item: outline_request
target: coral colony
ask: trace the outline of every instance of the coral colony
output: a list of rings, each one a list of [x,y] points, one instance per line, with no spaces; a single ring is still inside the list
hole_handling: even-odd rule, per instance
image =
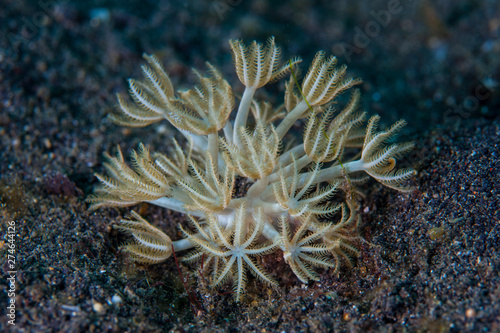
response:
[[[339,264],[359,252],[352,242],[358,238],[357,229],[359,218],[355,201],[356,186],[370,177],[391,188],[403,191],[408,189],[403,184],[416,173],[411,169],[395,169],[396,159],[413,148],[411,143],[387,143],[406,123],[401,120],[385,131],[377,131],[379,116],[372,116],[363,128],[366,113],[359,110],[360,91],[351,88],[362,81],[346,76],[346,66],[336,66],[337,58],[318,52],[304,77],[298,82],[298,57],[281,64],[280,49],[271,37],[265,46],[255,41],[248,45],[239,40],[230,40],[230,44],[238,78],[245,87],[243,96],[235,96],[230,85],[213,65],[207,64],[209,74],[205,76],[195,70],[194,74],[200,83],[186,91],[176,91],[168,75],[156,57],[144,55],[148,65],[142,65],[144,80],[128,80],[133,103],[118,95],[119,111],[109,117],[119,125],[142,127],[166,119],[184,136],[185,142],[171,141],[171,154],[151,153],[142,144],[131,155],[132,168],[127,165],[119,148],[116,158],[106,155],[106,175],[96,174],[102,184],[88,200],[92,203],[91,209],[129,206],[145,202],[184,214],[189,222],[179,226],[184,238],[174,240],[134,212],[115,227],[130,234],[133,241],[123,248],[134,261],[153,264],[167,260],[173,253],[189,250],[183,260],[203,264],[213,288],[231,280],[236,300],[240,301],[244,292],[248,271],[265,283],[276,285],[276,281],[260,266],[258,257],[276,251],[283,254],[284,260],[303,283],[320,279],[315,267],[339,269]],[[254,97],[256,90],[289,74],[290,78],[285,84],[284,104],[276,107]],[[243,177],[252,183],[244,196],[235,197],[235,188],[244,181]],[[289,133],[293,125],[304,124],[302,139]],[[338,97],[348,90],[353,90],[348,101],[339,104]],[[230,115],[236,109],[235,117]]]

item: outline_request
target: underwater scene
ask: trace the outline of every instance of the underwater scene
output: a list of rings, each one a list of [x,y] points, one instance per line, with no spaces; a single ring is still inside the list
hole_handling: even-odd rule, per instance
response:
[[[288,0],[122,1],[110,0],[3,0],[0,6],[0,332],[500,332],[500,4],[497,0],[400,0]]]

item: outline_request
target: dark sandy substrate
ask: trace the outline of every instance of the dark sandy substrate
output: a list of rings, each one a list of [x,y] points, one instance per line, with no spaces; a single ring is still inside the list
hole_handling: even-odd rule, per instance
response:
[[[218,291],[208,290],[203,276],[192,274],[188,266],[180,265],[194,301],[190,302],[173,259],[155,267],[132,264],[117,248],[124,239],[111,228],[128,210],[101,210],[91,214],[84,200],[97,182],[92,172],[102,171],[102,154],[120,143],[126,155],[142,141],[153,150],[166,151],[172,133],[167,125],[135,130],[117,128],[104,118],[116,102],[115,93],[126,90],[125,78],[140,76],[141,52],[158,52],[176,84],[191,85],[190,67],[203,68],[205,59],[217,64],[232,83],[236,82],[226,40],[235,37],[264,39],[273,34],[289,54],[300,54],[310,60],[318,49],[334,51],[331,40],[353,43],[355,28],[371,20],[370,11],[386,7],[387,1],[357,2],[332,8],[330,2],[308,7],[303,0],[269,9],[265,1],[246,2],[230,10],[222,21],[205,5],[186,7],[179,1],[155,11],[154,5],[120,8],[113,2],[88,2],[94,8],[109,8],[110,17],[97,22],[88,10],[71,3],[58,7],[55,13],[27,38],[21,35],[25,18],[30,22],[41,9],[28,1],[6,1],[0,13],[0,123],[0,230],[3,237],[11,220],[16,224],[16,326],[8,328],[15,332],[61,332],[268,331],[369,331],[500,332],[499,222],[500,216],[500,138],[499,99],[494,80],[498,80],[498,22],[493,19],[499,4],[455,2],[412,2],[380,35],[350,61],[351,74],[363,76],[363,101],[369,113],[380,113],[384,127],[404,116],[409,122],[406,138],[416,141],[416,148],[407,161],[419,171],[413,182],[417,189],[408,195],[395,192],[372,182],[366,188],[360,232],[365,241],[360,243],[361,254],[353,267],[343,266],[338,276],[324,271],[320,282],[302,286],[277,255],[263,257],[263,265],[281,284],[276,291],[250,277],[246,297],[236,305],[228,287]],[[184,217],[143,204],[134,208],[172,236],[178,234],[175,224]],[[5,331],[8,318],[3,314],[8,304],[8,241],[0,242],[2,277],[0,281],[0,331]],[[269,98],[282,88],[273,86]],[[292,16],[296,26],[286,20]]]
[[[344,267],[336,277],[325,271],[320,282],[307,286],[299,284],[277,255],[264,257],[264,265],[280,281],[280,288],[274,291],[251,278],[243,303],[235,304],[227,288],[220,291],[208,291],[202,278],[193,277],[185,266],[181,267],[195,298],[195,316],[172,259],[157,266],[137,266],[117,251],[118,237],[110,228],[110,223],[117,221],[119,212],[110,210],[88,213],[82,191],[67,174],[57,174],[27,181],[22,177],[23,171],[1,179],[2,219],[17,221],[17,314],[15,331],[112,331],[159,332],[171,329],[182,331],[219,330],[274,331],[322,331],[331,329],[361,331],[416,331],[426,328],[434,332],[496,331],[500,329],[499,313],[500,281],[498,274],[500,262],[500,194],[499,163],[500,122],[476,121],[451,133],[445,128],[435,130],[419,141],[413,157],[419,171],[414,184],[419,188],[410,194],[399,194],[377,185],[371,187],[362,206],[364,211],[361,232],[366,240],[361,246],[361,255],[353,268]],[[172,234],[176,232],[169,223],[179,218],[152,207],[140,206],[140,211]],[[8,154],[9,160],[16,164],[20,156]],[[42,165],[31,163],[30,168],[40,169]],[[1,309],[6,307],[6,298],[2,297]],[[5,327],[7,318],[1,317],[1,326]]]

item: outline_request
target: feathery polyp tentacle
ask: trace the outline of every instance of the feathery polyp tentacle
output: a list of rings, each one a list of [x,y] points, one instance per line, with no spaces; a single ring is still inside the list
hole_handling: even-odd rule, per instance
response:
[[[134,169],[130,168],[124,161],[120,148],[118,147],[117,157],[112,157],[107,154],[105,155],[108,160],[104,165],[108,172],[108,176],[97,174],[95,175],[102,182],[102,187],[97,190],[99,195],[89,197],[88,201],[92,203],[91,209],[96,209],[103,206],[127,206],[146,201],[154,200],[171,194],[171,179],[152,161],[148,151],[141,143],[138,152],[132,152],[132,164]]]
[[[274,80],[281,78],[290,68],[290,64],[281,65],[280,61],[281,49],[275,45],[274,37],[269,38],[265,47],[261,44],[255,41],[249,45],[245,45],[241,40],[230,40],[229,43],[231,48],[233,59],[238,77],[243,84],[247,87],[251,87],[255,89],[259,88]],[[294,58],[292,62],[292,66],[300,62],[300,58]]]
[[[191,158],[192,142],[189,143],[187,151],[187,157],[175,139],[173,139],[173,143],[175,148],[173,155],[173,158],[169,158],[165,155],[160,153],[154,153],[155,160],[155,164],[164,172],[169,175],[176,179],[180,179],[185,178],[188,174],[188,162]]]
[[[374,116],[370,118],[367,126],[366,133],[361,156],[361,160],[363,163],[363,169],[371,176],[386,186],[397,190],[404,191],[412,190],[411,188],[402,184],[416,174],[415,170],[411,169],[394,170],[397,158],[406,153],[413,148],[413,143],[399,143],[384,147],[384,145],[390,138],[394,137],[397,133],[406,123],[402,120],[397,122],[386,131],[376,132],[380,116]]]
[[[317,273],[313,270],[311,266],[317,266],[325,268],[334,267],[334,263],[326,255],[331,249],[333,245],[319,244],[312,243],[322,238],[329,228],[329,224],[311,233],[309,231],[313,223],[312,215],[308,214],[302,219],[302,223],[291,239],[290,232],[289,222],[284,214],[280,219],[280,223],[282,231],[282,242],[281,247],[283,251],[283,255],[285,260],[298,278],[304,283],[308,283],[309,280],[319,280]]]
[[[121,220],[120,224],[113,226],[117,229],[125,232],[133,236],[133,242],[125,245],[124,250],[129,253],[133,260],[140,262],[151,263],[159,263],[169,258],[172,253],[172,242],[170,238],[160,230],[150,224],[138,214],[132,210],[130,219]]]
[[[116,124],[122,126],[139,127],[143,127],[159,121],[164,119],[163,113],[159,113],[153,110],[149,110],[138,107],[137,106],[126,101],[122,96],[118,94],[117,97],[119,105],[119,112],[109,115],[110,120]]]
[[[330,108],[327,112],[323,112],[321,116],[311,113],[304,134],[304,149],[308,156],[313,160],[317,162],[330,162],[339,156],[342,149],[344,141],[350,128],[346,128],[340,131],[336,127],[329,126],[334,110]]]
[[[234,220],[229,230],[223,228],[219,222],[218,217],[213,214],[207,214],[209,232],[201,232],[202,226],[196,226],[202,237],[187,233],[191,241],[198,247],[203,249],[212,256],[219,259],[222,265],[212,283],[214,287],[219,285],[230,278],[233,280],[233,288],[235,292],[237,301],[240,301],[246,282],[246,270],[250,269],[251,273],[260,279],[270,284],[276,284],[252,258],[269,252],[277,245],[271,242],[256,244],[259,237],[262,233],[266,220],[261,211],[257,211],[252,220],[248,218],[247,211],[244,203],[237,208],[234,216]]]
[[[312,170],[308,175],[305,180],[299,183],[300,176],[296,161],[292,155],[292,164],[293,170],[291,176],[287,176],[284,169],[280,167],[279,172],[279,181],[273,183],[274,197],[281,207],[285,210],[292,216],[296,217],[308,213],[319,215],[327,215],[337,211],[336,206],[332,211],[332,206],[320,204],[326,201],[336,193],[338,184],[334,183],[328,185],[322,189],[317,188],[313,193],[312,190],[316,186],[316,179],[319,173],[321,167],[321,163],[316,163]]]
[[[306,75],[303,80],[302,87],[302,91],[306,100],[308,101],[310,105],[322,105],[330,101],[346,90],[357,84],[361,83],[361,79],[356,79],[350,78],[344,79],[347,66],[344,65],[338,68],[335,66],[337,62],[336,58],[333,56],[325,60],[325,53],[321,51],[316,54],[316,55]]]
[[[200,84],[187,91],[178,93],[179,97],[169,103],[169,111],[165,116],[177,129],[184,130],[199,135],[206,135],[211,133],[215,133],[224,127],[230,114],[234,107],[234,96],[230,85],[216,68],[207,63],[212,77],[202,77],[196,70],[195,72]]]
[[[225,160],[223,173],[220,177],[209,153],[204,153],[204,172],[191,158],[188,162],[190,171],[190,177],[176,178],[176,182],[185,192],[190,200],[186,203],[186,207],[194,211],[211,212],[217,212],[223,210],[229,203],[232,197],[235,176],[234,169],[229,160]]]
[[[246,127],[248,115],[252,102],[255,91],[270,82],[279,79],[290,70],[290,64],[281,65],[280,55],[281,53],[280,48],[275,45],[274,37],[270,37],[265,47],[261,44],[255,41],[249,45],[245,45],[241,40],[231,40],[229,41],[236,70],[239,79],[246,87],[243,95],[235,118],[233,140],[235,145],[241,148],[242,144],[239,132],[241,127],[245,129]],[[294,58],[291,66],[294,66],[302,60]]]
[[[257,119],[257,124],[252,134],[246,129],[240,127],[241,147],[223,140],[223,144],[229,154],[238,173],[243,176],[253,179],[260,179],[270,174],[273,170],[277,162],[280,145],[280,141],[273,126],[271,125],[266,125],[261,121]]]
[[[287,114],[284,110],[284,105],[277,108],[273,108],[271,104],[265,101],[258,102],[254,100],[251,105],[250,109],[253,115],[254,119],[261,121],[266,125],[271,124],[278,119],[282,118]]]
[[[156,56],[152,55],[143,54],[143,58],[147,60],[151,68],[143,65],[142,67],[144,75],[148,80],[151,87],[153,87],[157,94],[165,103],[174,96],[174,89],[171,80]]]
[[[346,141],[351,139],[358,134],[352,133],[355,128],[359,126],[365,117],[365,113],[355,113],[358,108],[359,95],[359,91],[355,90],[349,102],[337,116],[333,117],[335,110],[331,107],[327,110],[323,112],[323,107],[316,107],[315,112],[310,114],[309,119],[304,132],[304,148],[309,157],[315,161],[320,162],[330,162],[341,157]]]
[[[128,103],[120,94],[118,97],[119,107],[117,111],[109,116],[112,121],[120,125],[136,127],[142,127],[164,119],[168,113],[168,107],[170,100],[174,98],[174,90],[170,79],[163,67],[155,56],[142,55],[148,62],[150,66],[142,66],[145,81],[129,80],[129,93],[136,104]]]

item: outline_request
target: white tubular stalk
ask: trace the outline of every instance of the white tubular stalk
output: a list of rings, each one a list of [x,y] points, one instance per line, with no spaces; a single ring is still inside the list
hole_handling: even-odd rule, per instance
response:
[[[163,197],[160,198],[155,200],[149,201],[145,201],[147,202],[154,205],[172,210],[177,212],[194,216],[199,217],[204,217],[204,214],[200,212],[190,211],[186,210],[184,207],[185,203],[181,201],[173,198]]]
[[[182,251],[193,248],[194,246],[189,240],[189,238],[185,238],[180,240],[174,241],[172,243],[175,253],[176,252]]]
[[[292,154],[296,159],[300,158],[305,155],[305,152],[303,143],[302,143],[292,148],[285,152],[280,156],[278,161],[277,166],[282,166],[290,164],[292,160]],[[274,172],[277,169],[275,168]]]
[[[233,128],[231,122],[228,120],[225,125],[223,129],[225,138],[228,143],[232,143],[233,137]]]
[[[248,190],[246,196],[246,198],[250,201],[253,199],[258,198],[268,185],[269,184],[268,177],[265,177],[259,180],[258,180],[253,184],[251,186]]]
[[[269,217],[272,218],[276,218],[280,215],[287,211],[282,208],[281,208],[279,204],[275,202],[269,202],[259,199],[254,201],[254,207],[263,209],[264,213]]]
[[[297,166],[297,170],[301,171],[300,170],[305,167],[313,161],[308,155],[304,155],[296,161]],[[268,176],[268,177],[271,184],[279,179],[280,175],[279,174],[279,170]],[[293,164],[289,164],[288,166],[283,169],[284,172],[286,176],[288,176],[292,173],[294,169],[294,165]]]
[[[213,162],[214,166],[214,171],[215,169],[218,173],[218,163],[219,158],[218,153],[219,149],[218,134],[217,132],[213,133],[208,134],[208,150]]]
[[[251,104],[256,88],[252,87],[246,87],[243,95],[239,105],[234,124],[233,137],[233,142],[241,149],[241,141],[239,135],[239,127],[246,127],[247,120]]]
[[[262,230],[262,235],[275,243],[277,243],[280,236],[280,234],[270,223],[266,222]]]
[[[303,114],[308,108],[308,106],[304,99],[298,104],[297,104],[293,110],[285,116],[285,117],[281,122],[276,129],[276,131],[280,140],[283,138],[288,131],[293,125]]]
[[[216,214],[218,223],[220,226],[226,228],[226,229],[231,227],[233,225],[234,219],[234,210],[230,210],[228,213],[224,214],[225,213],[220,214]]]
[[[178,129],[184,136],[188,141],[191,139],[193,143],[193,147],[196,151],[201,152],[205,151],[207,148],[207,141],[204,137],[199,135],[193,134],[187,131]]]
[[[347,174],[359,171],[364,171],[364,161],[360,160],[344,163],[343,166],[339,165],[332,166],[326,169],[321,170],[313,183],[316,184],[337,178],[342,177],[343,173]],[[308,177],[310,176],[311,172],[307,172],[300,175],[299,181],[297,186],[299,187],[303,186]]]

